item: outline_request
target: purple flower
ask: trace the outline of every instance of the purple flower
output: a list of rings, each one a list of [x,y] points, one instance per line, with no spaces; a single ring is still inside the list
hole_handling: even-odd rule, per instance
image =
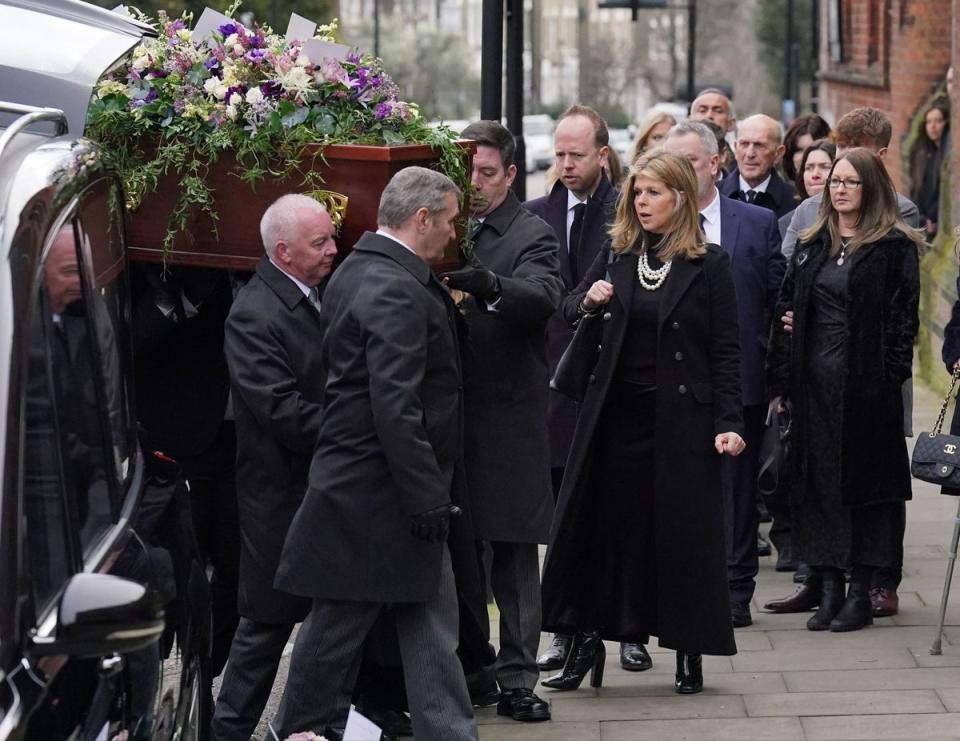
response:
[[[366,87],[367,82],[368,68],[364,67],[360,67],[356,70],[358,86],[360,88]]]
[[[374,118],[377,120],[382,120],[391,116],[392,109],[389,103],[382,102],[377,105],[374,110]]]
[[[211,57],[204,62],[204,67],[209,70],[212,71],[216,69],[220,66],[219,60],[213,57]]]
[[[254,49],[258,49],[263,47],[265,42],[264,36],[259,32],[258,32],[252,36],[248,36],[248,42],[249,48]]]
[[[182,30],[185,28],[185,22],[181,19],[177,19],[171,24],[171,29],[175,31]]]
[[[139,99],[130,100],[129,107],[132,110],[140,108],[146,105],[145,100]]]
[[[151,88],[148,94],[144,100],[144,104],[148,104],[158,99],[159,95],[155,89]]]
[[[235,93],[239,94],[242,98],[247,93],[247,87],[243,85],[238,85],[236,86],[232,86],[228,88],[225,94],[224,100],[229,103],[232,96]]]
[[[143,76],[149,79],[159,79],[166,78],[169,74],[166,70],[160,69],[151,70]]]
[[[360,60],[360,54],[355,50],[351,50],[348,54],[346,58],[346,62],[353,64],[359,64]]]
[[[239,25],[235,23],[228,23],[222,25],[218,27],[218,32],[223,35],[224,39],[235,33],[239,33],[240,29]]]
[[[250,62],[254,64],[258,64],[262,62],[266,55],[266,51],[258,48],[254,48],[246,53],[245,58]]]
[[[261,93],[266,97],[281,97],[283,90],[281,84],[277,81],[273,80],[268,80],[260,85]]]

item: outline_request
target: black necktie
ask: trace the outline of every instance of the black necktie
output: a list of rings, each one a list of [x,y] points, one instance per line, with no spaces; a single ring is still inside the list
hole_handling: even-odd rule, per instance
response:
[[[699,213],[698,216],[700,230],[705,233],[705,217],[703,213]]]
[[[757,191],[750,189],[746,193],[747,202],[752,204],[756,202],[758,194]]]
[[[571,274],[573,279],[573,286],[579,282],[579,278],[577,268],[577,256],[581,238],[585,208],[585,203],[579,203],[574,206],[574,216],[569,235],[568,244],[568,256]]]

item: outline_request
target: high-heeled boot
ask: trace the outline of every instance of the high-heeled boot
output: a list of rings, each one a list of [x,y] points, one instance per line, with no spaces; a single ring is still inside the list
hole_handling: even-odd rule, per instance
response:
[[[702,661],[702,655],[678,650],[676,656],[675,691],[680,694],[693,694],[701,692],[703,688]]]
[[[843,607],[845,600],[843,572],[839,569],[815,567],[813,572],[820,575],[822,584],[820,604],[818,610],[807,622],[807,629],[813,631],[824,631],[830,629],[832,621]]]
[[[846,599],[841,609],[830,623],[830,630],[834,632],[845,632],[857,630],[873,623],[873,610],[869,593],[873,568],[855,565],[852,574]]]
[[[543,686],[553,689],[562,690],[574,690],[578,688],[589,670],[591,674],[590,686],[596,688],[602,685],[603,674],[605,663],[605,651],[603,643],[597,633],[586,634],[577,632],[573,638],[566,662],[561,672],[541,682]]]

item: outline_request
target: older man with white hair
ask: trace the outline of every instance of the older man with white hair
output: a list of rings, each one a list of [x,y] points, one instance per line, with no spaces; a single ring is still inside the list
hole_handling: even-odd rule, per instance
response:
[[[287,530],[307,489],[307,476],[320,424],[325,374],[319,350],[324,331],[319,311],[319,287],[331,272],[337,252],[333,223],[325,208],[309,196],[292,194],[279,198],[265,211],[260,224],[265,253],[249,283],[239,291],[226,321],[225,351],[229,367],[237,436],[237,488],[241,542],[238,600],[241,618],[234,637],[213,720],[213,737],[219,741],[249,741],[271,692],[281,656],[296,623],[309,613],[310,601],[272,588]]]
[[[719,190],[721,195],[770,209],[776,213],[778,219],[796,207],[796,190],[792,185],[782,180],[776,170],[776,165],[784,153],[783,129],[780,123],[767,115],[757,114],[748,117],[739,123],[734,150],[737,167],[719,183]]]

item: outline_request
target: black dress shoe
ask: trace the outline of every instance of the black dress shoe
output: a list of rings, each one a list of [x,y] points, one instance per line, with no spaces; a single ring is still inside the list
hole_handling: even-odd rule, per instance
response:
[[[541,671],[554,671],[563,667],[566,661],[572,639],[570,635],[555,634],[551,643],[539,658],[537,662],[538,666]]]
[[[473,707],[478,708],[489,707],[498,703],[500,698],[500,691],[495,681],[491,685],[470,691],[470,697]]]
[[[752,625],[752,618],[749,605],[748,603],[737,603],[731,603],[731,617],[734,628],[746,627]]]
[[[764,557],[772,555],[772,549],[770,544],[758,531],[757,538],[757,551],[759,557]]]
[[[357,709],[361,714],[379,727],[385,736],[394,738],[399,737],[413,737],[411,718],[405,713],[394,709],[365,706]]]
[[[541,682],[543,686],[553,689],[562,690],[574,690],[579,687],[587,673],[591,673],[591,686],[595,688],[601,687],[605,663],[605,651],[603,643],[597,634],[588,634],[578,633],[573,638],[567,660],[561,672]]]
[[[778,555],[775,567],[775,571],[780,572],[792,572],[797,570],[798,564],[793,555],[791,546],[785,544],[782,548],[778,549]]]
[[[518,688],[503,692],[497,705],[497,715],[508,716],[517,721],[526,722],[549,721],[551,717],[549,704],[541,699],[528,688]]]
[[[682,651],[677,651],[676,660],[677,664],[675,680],[675,691],[680,694],[693,694],[701,692],[703,688],[702,663],[702,656],[698,654],[693,654]]]
[[[873,610],[869,596],[850,595],[837,615],[831,622],[829,627],[832,632],[846,632],[858,630],[873,623]]]
[[[622,642],[620,645],[620,662],[621,666],[624,670],[636,672],[646,671],[652,667],[652,660],[644,645],[639,643],[634,643]]]
[[[809,583],[799,585],[793,594],[784,598],[769,601],[763,605],[763,609],[771,612],[780,614],[804,612],[814,609],[819,605],[821,593],[819,584],[813,585]]]

